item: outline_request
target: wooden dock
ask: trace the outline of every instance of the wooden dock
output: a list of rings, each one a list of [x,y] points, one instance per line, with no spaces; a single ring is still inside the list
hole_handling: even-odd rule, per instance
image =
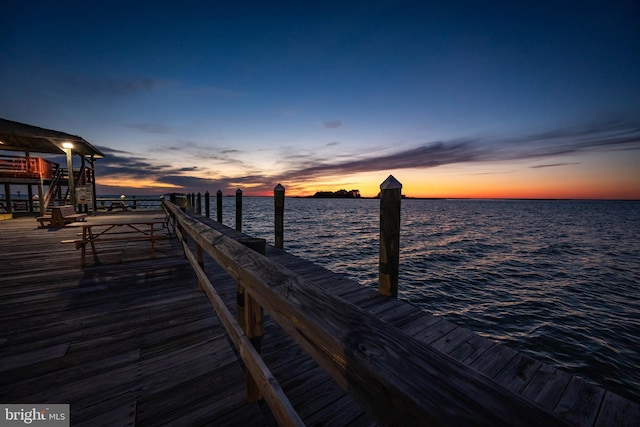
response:
[[[275,420],[264,403],[247,403],[243,365],[204,293],[198,291],[198,281],[175,238],[158,242],[155,258],[150,258],[146,242],[132,242],[99,248],[99,265],[89,255],[87,267],[80,269],[80,254],[72,247],[58,242],[75,238],[79,228],[39,229],[33,217],[0,222],[0,296],[0,403],[71,403],[72,425],[275,425]],[[541,363],[401,301],[381,296],[375,291],[273,247],[267,247],[267,257],[312,281],[315,285],[359,307],[423,343],[489,377],[505,389],[553,413],[570,424],[583,426],[640,425],[640,405]],[[267,314],[261,356],[306,425],[377,425],[376,421],[293,341]],[[231,311],[236,311],[236,281],[210,259],[205,259],[205,272]],[[244,235],[199,216],[204,223],[234,239]],[[114,216],[88,217],[88,221],[112,221]],[[121,212],[116,217],[145,214]]]

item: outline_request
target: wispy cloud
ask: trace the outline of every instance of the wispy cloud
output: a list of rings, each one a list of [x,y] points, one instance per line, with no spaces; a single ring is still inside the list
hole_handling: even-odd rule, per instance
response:
[[[335,121],[326,121],[322,122],[322,124],[323,128],[328,129],[333,129],[338,128],[342,126],[342,122],[338,120],[333,120]]]
[[[324,175],[337,175],[393,169],[420,168],[428,168],[451,164],[461,163],[520,160],[543,158],[603,150],[640,150],[640,123],[630,123],[612,122],[582,128],[564,129],[512,138],[498,139],[476,137],[472,138],[429,142],[420,146],[401,151],[380,154],[376,156],[359,157],[354,160],[336,162],[331,159],[315,159],[310,156],[304,162],[295,164],[284,174],[287,179],[295,180],[304,177],[316,177]],[[558,162],[553,166],[561,166]]]
[[[533,169],[546,168],[557,167],[582,164],[580,163],[582,162],[566,162],[562,163],[546,164],[540,165],[536,165],[529,167]]]
[[[77,75],[64,76],[61,82],[71,90],[78,91],[84,93],[119,95],[128,95],[152,91],[156,89],[170,87],[175,83],[165,80],[147,77],[129,78],[116,78],[106,77],[100,78]]]
[[[526,160],[550,160],[554,157],[601,151],[628,150],[640,150],[640,126],[635,123],[611,123],[587,128],[566,129],[509,138],[495,139],[478,137],[463,139],[433,141],[401,151],[377,150],[374,154],[358,152],[329,158],[311,150],[298,151],[293,147],[284,147],[279,160],[290,166],[283,172],[278,172],[276,177],[269,171],[254,171],[238,156],[243,152],[235,149],[214,149],[187,142],[179,147],[167,147],[155,150],[171,153],[180,148],[181,160],[200,162],[205,160],[220,164],[231,164],[238,167],[239,172],[232,176],[211,173],[211,178],[202,178],[207,173],[196,166],[179,168],[166,164],[157,164],[143,157],[122,151],[99,147],[108,157],[98,162],[99,176],[120,175],[152,179],[169,185],[187,188],[203,188],[212,191],[221,189],[225,192],[244,187],[256,192],[269,192],[277,182],[288,182],[291,189],[310,181],[329,176],[347,176],[355,173],[394,169],[427,168],[459,163],[488,162],[506,162]],[[535,168],[547,168],[574,165],[581,162],[549,161],[528,167]],[[191,176],[190,172],[198,170],[198,176]]]

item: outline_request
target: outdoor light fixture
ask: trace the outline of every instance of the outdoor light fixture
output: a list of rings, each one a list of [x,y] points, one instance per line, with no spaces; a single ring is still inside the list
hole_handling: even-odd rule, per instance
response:
[[[73,144],[69,142],[64,142],[63,144],[62,142],[62,147],[68,149],[69,149],[73,148]]]

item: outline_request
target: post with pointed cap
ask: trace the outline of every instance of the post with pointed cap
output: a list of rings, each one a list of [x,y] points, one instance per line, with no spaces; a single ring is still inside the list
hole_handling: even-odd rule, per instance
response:
[[[401,190],[403,185],[391,175],[380,185],[380,233],[379,266],[379,293],[386,296],[398,297],[399,260],[400,226]]]
[[[281,184],[277,184],[277,185],[274,189],[274,196],[275,230],[275,247],[283,249],[284,221],[284,212],[285,192],[285,188]]]
[[[237,188],[236,193],[236,223],[235,227],[237,231],[242,231],[242,190]]]
[[[216,194],[217,196],[217,210],[216,208],[217,214],[217,222],[222,223],[222,191],[218,190]]]

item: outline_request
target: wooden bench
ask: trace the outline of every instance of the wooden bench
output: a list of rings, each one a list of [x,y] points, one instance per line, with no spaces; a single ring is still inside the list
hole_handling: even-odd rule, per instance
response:
[[[83,225],[82,238],[78,239],[62,240],[61,243],[65,244],[74,243],[77,249],[82,249],[81,254],[81,266],[86,265],[86,245],[90,244],[94,257],[97,262],[97,252],[95,246],[96,242],[121,242],[146,240],[150,241],[151,247],[151,256],[155,257],[155,245],[156,241],[166,239],[170,237],[170,235],[167,228],[167,234],[156,234],[166,226],[166,220],[163,218],[146,221],[108,223],[102,224],[89,224]]]
[[[39,222],[41,227],[46,227],[45,222],[52,226],[64,227],[66,224],[77,221],[84,221],[87,215],[84,213],[76,213],[73,205],[64,205],[66,206],[53,207],[51,215],[46,215],[35,218]]]
[[[106,210],[110,212],[114,209],[120,209],[123,211],[128,211],[128,207],[124,202],[120,201],[115,201],[117,202],[112,202],[110,206]]]

